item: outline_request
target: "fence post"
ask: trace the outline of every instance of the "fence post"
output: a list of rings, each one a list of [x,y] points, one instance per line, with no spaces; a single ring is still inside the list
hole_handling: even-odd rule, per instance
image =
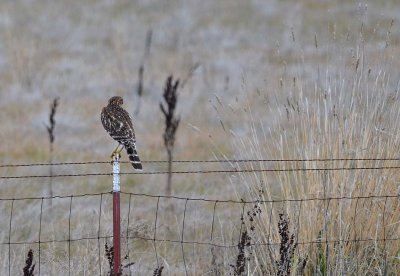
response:
[[[113,155],[113,244],[114,260],[113,275],[115,276],[120,275],[121,257],[120,234],[120,165],[119,160],[120,156],[118,153]]]

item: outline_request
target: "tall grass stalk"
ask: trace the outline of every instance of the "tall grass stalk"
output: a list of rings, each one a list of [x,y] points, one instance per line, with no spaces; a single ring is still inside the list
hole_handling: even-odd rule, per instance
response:
[[[149,58],[152,40],[152,29],[149,29],[146,36],[145,48],[144,55],[143,55],[141,63],[138,70],[138,81],[136,90],[137,94],[137,98],[135,111],[135,115],[138,115],[140,111],[141,104],[141,100],[143,95],[144,88],[143,87],[143,81],[145,68],[145,64]]]

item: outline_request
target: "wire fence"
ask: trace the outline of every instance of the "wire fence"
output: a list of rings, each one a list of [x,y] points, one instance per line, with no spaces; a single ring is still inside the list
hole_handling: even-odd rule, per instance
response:
[[[277,222],[280,214],[289,213],[291,222],[290,227],[299,254],[312,247],[334,255],[339,250],[345,250],[364,256],[370,248],[378,248],[385,264],[391,261],[389,246],[400,248],[398,214],[400,203],[400,195],[383,192],[379,194],[335,196],[301,196],[289,198],[266,199],[260,196],[253,200],[218,199],[202,197],[171,196],[121,191],[121,238],[123,242],[125,273],[129,275],[148,275],[165,266],[172,275],[196,275],[201,272],[230,271],[234,267],[244,232],[252,236],[245,245],[250,262],[252,252],[264,251],[264,258],[270,258],[271,267],[279,257],[282,238]],[[85,272],[94,275],[109,275],[112,264],[107,256],[106,243],[110,243],[113,237],[112,231],[111,206],[112,192],[60,195],[43,197],[0,197],[0,208],[2,216],[0,247],[2,269],[0,275],[20,275],[29,247],[34,249],[37,275],[75,275]],[[265,169],[261,168],[210,170],[190,170],[174,171],[173,174],[241,173],[310,171],[315,172],[358,170],[379,170],[398,169],[400,166],[357,166],[328,167]],[[179,163],[199,163],[304,162],[359,161],[392,162],[399,159],[290,159],[286,160],[247,160],[175,161]],[[97,173],[42,175],[18,175],[17,169],[13,175],[1,175],[2,180],[31,178],[111,176],[111,173]],[[16,164],[0,165],[0,168],[104,164],[110,162],[69,162],[48,164]],[[363,231],[364,222],[358,221],[368,213],[375,214],[375,226],[368,224],[369,230]],[[155,170],[141,173],[122,172],[121,175],[142,174],[164,174],[168,172]],[[316,217],[307,215],[310,208],[317,208]],[[312,226],[323,225],[316,233]],[[343,227],[339,232],[331,229],[338,226]],[[165,161],[147,161],[162,164]],[[357,271],[363,269],[357,265]],[[361,244],[372,244],[372,247]],[[52,200],[52,206],[47,205]]]

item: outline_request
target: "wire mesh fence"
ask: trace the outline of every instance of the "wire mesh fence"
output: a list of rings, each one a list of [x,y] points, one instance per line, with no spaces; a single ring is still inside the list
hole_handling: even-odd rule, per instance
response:
[[[315,271],[324,269],[333,271],[335,266],[343,266],[342,272],[362,273],[368,269],[362,259],[369,258],[369,264],[382,268],[382,272],[395,271],[400,266],[398,253],[400,248],[399,225],[400,195],[383,191],[379,194],[324,196],[297,195],[291,198],[269,198],[262,195],[262,191],[251,200],[188,196],[168,196],[157,194],[128,192],[123,187],[121,194],[121,238],[124,275],[149,275],[166,269],[170,275],[240,274],[240,264],[244,263],[246,272],[256,275],[278,273],[283,248],[292,246],[291,263],[298,270],[302,262],[313,267]],[[1,275],[21,275],[29,248],[34,251],[35,275],[109,275],[112,266],[107,250],[112,242],[112,193],[107,192],[60,195],[44,197],[0,197],[0,209],[2,213],[0,244]],[[261,169],[185,170],[185,174],[220,173],[258,173],[316,169],[321,173],[330,169],[363,170],[397,169],[397,165],[373,166],[354,166],[301,168]],[[57,177],[89,177],[111,175],[107,173],[63,174]],[[14,175],[1,176],[2,180],[30,177],[50,177],[46,175]],[[276,160],[229,160],[230,163],[245,162],[280,162]],[[282,226],[287,224],[286,235],[282,235]],[[2,167],[17,167],[20,165],[2,165]],[[308,160],[290,161],[304,163]],[[159,170],[150,173],[164,173]],[[73,164],[83,165],[82,161]]]

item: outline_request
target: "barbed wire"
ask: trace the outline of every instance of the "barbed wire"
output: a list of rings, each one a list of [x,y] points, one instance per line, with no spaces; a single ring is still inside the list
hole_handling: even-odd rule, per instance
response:
[[[347,161],[400,161],[400,158],[312,158],[310,159],[234,159],[212,160],[173,160],[172,163],[239,163],[262,162],[324,162]],[[47,166],[79,165],[107,164],[110,164],[110,161],[87,161],[85,162],[64,162],[42,163],[37,163],[15,164],[1,164],[0,168],[17,167]],[[142,160],[141,163],[168,163],[168,160]],[[120,161],[120,163],[131,163],[128,161]]]
[[[400,169],[400,166],[382,166],[378,167],[348,167],[326,168],[301,168],[279,169],[245,169],[223,170],[197,170],[175,171],[171,172],[173,174],[200,174],[223,173],[240,173],[263,172],[287,172],[310,171],[318,172],[321,171],[337,171],[360,170],[379,170]],[[84,173],[80,174],[65,174],[43,175],[32,175],[10,176],[0,176],[0,179],[13,179],[36,178],[48,178],[71,177],[101,176],[111,176],[113,173]],[[119,175],[156,175],[169,174],[170,172],[166,171],[158,171],[142,172],[138,171],[136,172],[120,172]]]

